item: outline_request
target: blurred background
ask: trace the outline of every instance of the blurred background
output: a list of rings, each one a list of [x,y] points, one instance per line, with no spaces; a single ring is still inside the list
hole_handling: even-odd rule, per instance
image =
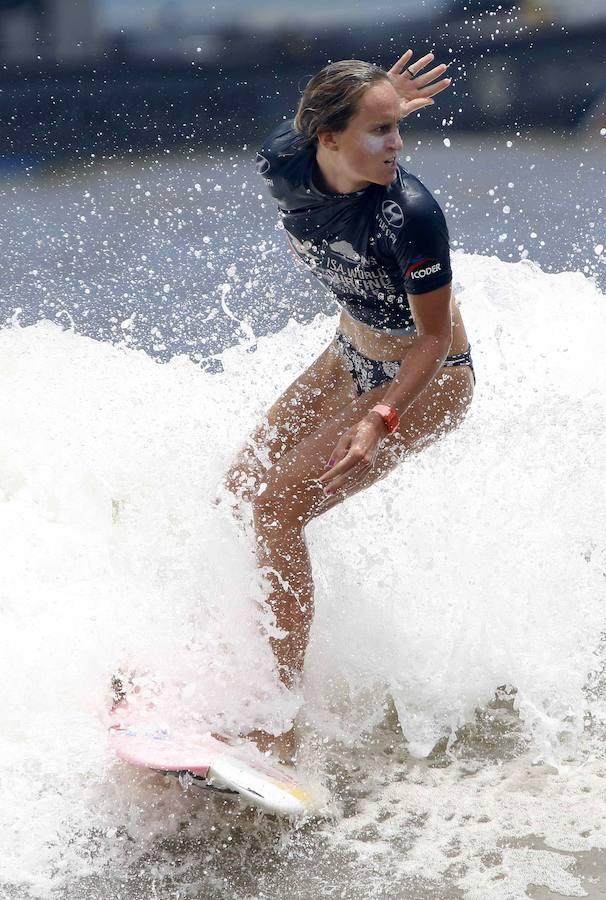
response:
[[[330,0],[261,0],[253,5],[237,0],[0,0],[0,58],[3,63],[0,148],[3,158],[41,161],[68,155],[150,148],[158,144],[186,146],[194,142],[257,139],[262,131],[297,103],[298,86],[330,59],[362,57],[385,65],[410,45],[420,53],[432,49],[441,60],[452,61],[459,88],[432,116],[425,113],[418,123],[430,131],[446,113],[456,129],[525,126],[571,128],[586,119],[606,90],[606,3],[602,0],[409,0]]]
[[[548,271],[580,270],[604,287],[604,179],[606,139],[606,3],[602,0],[355,0],[259,0],[254,5],[238,0],[0,0],[0,165],[3,175],[1,236],[4,252],[2,321],[55,318],[103,339],[126,339],[160,356],[184,351],[207,359],[233,340],[279,327],[291,316],[304,320],[327,307],[327,297],[285,261],[274,214],[252,167],[256,145],[282,117],[292,114],[305,81],[330,60],[357,56],[387,67],[410,45],[418,56],[432,49],[438,61],[452,62],[453,87],[430,109],[404,122],[404,163],[433,190],[447,213],[454,248],[515,261],[530,259]]]

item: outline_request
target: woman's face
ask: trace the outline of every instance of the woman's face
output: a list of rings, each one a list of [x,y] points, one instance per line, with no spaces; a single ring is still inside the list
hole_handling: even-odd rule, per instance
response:
[[[396,178],[396,161],[403,144],[399,131],[400,111],[400,100],[395,90],[389,81],[385,80],[368,88],[361,97],[356,113],[353,115],[344,131],[331,133],[332,149],[338,154],[340,170],[362,186],[369,183],[388,185]]]

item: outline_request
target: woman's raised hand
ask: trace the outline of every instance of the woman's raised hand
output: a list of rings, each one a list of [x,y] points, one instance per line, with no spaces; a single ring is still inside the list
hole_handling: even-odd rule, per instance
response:
[[[408,49],[389,71],[391,81],[401,100],[401,115],[404,117],[434,103],[433,97],[450,86],[453,79],[441,77],[449,66],[441,63],[422,75],[418,74],[434,60],[434,54],[430,52],[412,64],[413,51]]]

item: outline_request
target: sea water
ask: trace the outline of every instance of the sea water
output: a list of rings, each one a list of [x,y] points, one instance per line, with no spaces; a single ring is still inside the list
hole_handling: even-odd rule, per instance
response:
[[[4,716],[0,736],[0,895],[9,898],[104,900],[163,898],[465,898],[469,900],[601,896],[606,871],[605,646],[606,421],[603,340],[606,324],[605,296],[585,271],[547,273],[529,259],[508,262],[459,250],[453,254],[455,288],[470,336],[478,381],[473,405],[462,427],[403,464],[385,480],[310,524],[306,530],[316,581],[316,612],[301,690],[289,692],[278,683],[260,626],[272,628],[250,531],[235,520],[221,478],[243,441],[274,399],[330,342],[338,320],[329,309],[314,315],[313,295],[297,294],[310,313],[300,318],[282,248],[261,198],[254,216],[230,195],[223,205],[201,192],[185,166],[186,190],[148,191],[139,171],[128,189],[70,186],[60,193],[62,225],[42,208],[30,218],[26,202],[11,212],[7,323],[0,332],[0,531],[2,542],[0,665]],[[111,675],[129,673],[150,700],[158,723],[188,731],[280,729],[296,714],[301,738],[301,768],[326,794],[321,817],[308,822],[281,822],[113,760],[106,733]],[[209,272],[200,328],[182,274]],[[186,201],[204,212],[204,226],[188,247]],[[283,317],[269,332],[258,316],[278,309]],[[138,202],[142,218],[123,229],[123,214]],[[146,311],[149,340],[136,330]]]
[[[244,342],[222,353],[222,373],[209,373],[183,355],[163,364],[132,348],[99,342],[47,322],[0,331],[0,488],[3,726],[0,741],[2,880],[6,897],[279,897],[291,879],[290,895],[355,897],[400,896],[526,897],[529,883],[584,896],[572,853],[606,847],[603,645],[606,502],[606,377],[601,357],[606,315],[603,295],[581,273],[545,274],[532,264],[455,253],[454,268],[460,302],[471,335],[478,382],[474,405],[460,429],[408,461],[381,483],[313,522],[307,530],[317,587],[315,616],[302,693],[292,694],[278,685],[258,622],[263,615],[264,586],[256,571],[251,537],[240,530],[222,496],[221,476],[246,435],[274,398],[331,338],[337,320],[323,315],[256,340],[253,354]],[[108,750],[104,718],[111,674],[120,668],[138,673],[154,695],[161,721],[187,729],[279,728],[299,710],[303,762],[333,793],[322,820],[295,827],[266,820],[115,762]]]

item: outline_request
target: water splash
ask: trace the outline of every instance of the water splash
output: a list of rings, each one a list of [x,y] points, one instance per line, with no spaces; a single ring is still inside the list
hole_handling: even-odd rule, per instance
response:
[[[105,746],[102,716],[110,674],[119,665],[154,673],[163,716],[182,727],[235,729],[262,725],[279,729],[302,699],[281,689],[273,676],[271,654],[256,628],[264,595],[249,541],[239,533],[225,504],[216,505],[222,474],[239,445],[271,401],[330,340],[336,320],[320,315],[308,326],[292,322],[281,332],[224,351],[221,374],[210,375],[183,356],[161,365],[137,350],[100,343],[47,322],[0,331],[0,527],[4,551],[0,671],[6,694],[0,752],[3,794],[1,883],[26,885],[32,896],[49,897],[67,884],[109,872],[125,879],[150,853],[160,882],[171,870],[171,852],[159,848],[181,835],[186,868],[199,866],[199,829],[227,827],[224,812],[151,776],[138,776],[113,765]],[[387,480],[311,524],[308,534],[317,582],[317,611],[306,669],[304,719],[318,749],[339,742],[344,760],[365,759],[368,736],[383,728],[393,699],[409,752],[421,758],[475,717],[502,684],[514,687],[519,726],[532,758],[572,772],[560,791],[572,790],[580,758],[592,744],[584,723],[605,721],[602,694],[586,686],[602,663],[600,641],[604,610],[606,445],[605,374],[600,360],[606,317],[603,295],[581,274],[546,275],[528,261],[514,264],[456,253],[458,292],[472,343],[479,384],[474,405],[462,428],[395,471]],[[414,850],[406,855],[402,877],[414,874],[416,863],[441,878],[448,847],[442,840],[430,855],[432,828],[419,827]],[[499,841],[498,780],[487,762],[480,770],[493,823],[485,840]],[[439,803],[451,803],[459,777],[449,771],[429,779]],[[352,822],[377,817],[385,801],[370,787]],[[238,845],[245,858],[259,838],[259,823],[244,819]],[[347,817],[323,833],[334,853],[350,839]],[[595,817],[592,841],[583,837],[581,815],[574,847],[606,846],[604,825]],[[470,848],[463,890],[483,883]],[[552,808],[551,839],[571,831]],[[268,825],[266,853],[276,840],[298,840]],[[602,776],[587,765],[584,777],[595,791]],[[570,877],[567,866],[553,867],[550,884]],[[216,416],[220,404],[238,411],[235,417]],[[409,754],[407,787],[417,765]],[[530,790],[520,786],[520,810]],[[545,802],[562,804],[555,790]]]

